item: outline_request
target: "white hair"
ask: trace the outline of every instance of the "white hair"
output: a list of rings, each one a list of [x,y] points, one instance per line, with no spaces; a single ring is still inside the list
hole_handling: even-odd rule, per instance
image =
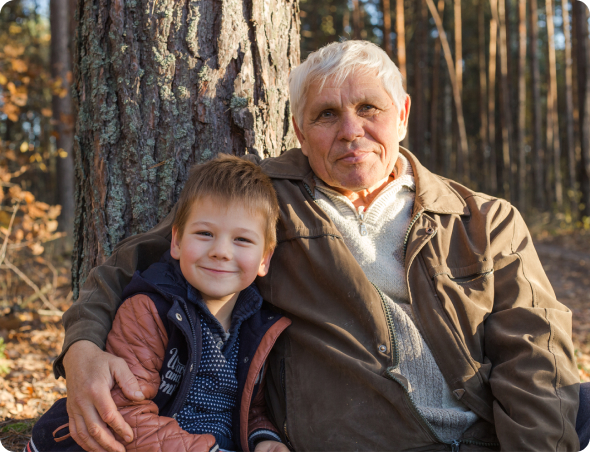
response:
[[[406,97],[406,93],[403,87],[402,76],[398,68],[383,50],[371,42],[358,40],[331,43],[310,54],[304,62],[292,70],[289,79],[290,100],[292,112],[298,125],[302,125],[302,119],[308,88],[313,82],[320,81],[320,92],[327,79],[332,77],[337,86],[343,83],[350,74],[357,71],[370,72],[377,71],[377,76],[398,110],[402,110]]]

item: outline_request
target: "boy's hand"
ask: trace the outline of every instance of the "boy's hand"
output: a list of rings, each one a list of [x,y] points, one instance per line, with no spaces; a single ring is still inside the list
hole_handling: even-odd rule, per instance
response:
[[[129,369],[126,362],[122,359],[103,351],[93,343],[89,341],[79,341],[71,345],[64,358],[63,362],[66,373],[67,396],[67,409],[69,417],[69,429],[74,440],[86,451],[99,452],[125,452],[125,447],[116,440],[111,431],[107,428],[107,424],[121,437],[128,441],[133,440],[133,431],[118,411],[110,392],[116,383],[120,387],[127,398],[134,401],[142,401],[144,397],[136,378]]]
[[[289,452],[289,449],[283,444],[276,441],[272,441],[262,441],[256,445],[254,452]]]

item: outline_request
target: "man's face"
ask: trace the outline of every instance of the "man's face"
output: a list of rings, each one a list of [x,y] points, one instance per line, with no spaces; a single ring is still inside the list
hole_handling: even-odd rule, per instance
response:
[[[332,79],[328,79],[320,93],[318,82],[311,84],[308,91],[301,124],[294,124],[302,151],[308,158],[314,173],[327,184],[343,192],[357,192],[375,187],[390,175],[397,160],[399,151],[399,142],[405,134],[410,104],[409,95],[401,112],[397,109],[376,75],[363,72],[357,72],[350,75],[341,86],[337,86]]]

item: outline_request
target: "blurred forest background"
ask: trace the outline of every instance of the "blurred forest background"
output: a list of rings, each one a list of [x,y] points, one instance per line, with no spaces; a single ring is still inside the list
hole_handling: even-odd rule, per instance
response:
[[[412,99],[409,133],[404,143],[431,171],[457,180],[477,190],[508,199],[522,211],[532,230],[542,261],[560,300],[575,311],[574,335],[582,381],[590,381],[590,280],[587,269],[590,265],[590,73],[589,10],[582,2],[567,0],[300,0],[301,59],[325,44],[342,39],[367,39],[381,46],[399,66]],[[11,0],[0,11],[0,418],[35,418],[65,393],[65,382],[52,379],[51,362],[59,353],[63,338],[60,316],[72,301],[69,257],[74,216],[73,143],[75,139],[70,86],[72,79],[71,58],[75,0]],[[30,424],[0,421],[0,441],[18,441]]]

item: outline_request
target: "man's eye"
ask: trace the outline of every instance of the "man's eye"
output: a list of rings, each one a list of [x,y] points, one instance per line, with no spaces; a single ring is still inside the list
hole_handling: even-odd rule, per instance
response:
[[[360,108],[359,112],[362,113],[368,113],[373,111],[377,107],[375,107],[372,105],[364,105]]]
[[[328,110],[329,111],[325,111],[321,112],[319,118],[324,119],[330,119],[334,116],[333,112]]]

